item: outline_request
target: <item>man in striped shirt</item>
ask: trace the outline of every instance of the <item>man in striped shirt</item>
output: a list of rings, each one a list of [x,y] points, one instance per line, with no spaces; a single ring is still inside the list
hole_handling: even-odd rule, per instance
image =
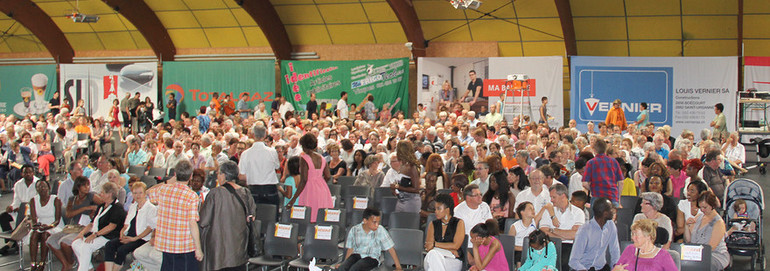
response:
[[[594,158],[588,161],[585,167],[583,178],[583,182],[588,184],[590,188],[592,203],[593,204],[594,199],[601,197],[607,197],[615,206],[619,206],[619,201],[618,182],[623,181],[623,176],[621,172],[620,166],[616,160],[607,156],[605,153],[607,148],[607,143],[602,140],[597,140],[592,147],[596,154]]]

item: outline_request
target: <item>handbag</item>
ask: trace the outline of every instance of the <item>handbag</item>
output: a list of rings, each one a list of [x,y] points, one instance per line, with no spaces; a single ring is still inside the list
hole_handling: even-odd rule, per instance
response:
[[[255,257],[259,255],[259,247],[260,249],[259,240],[259,236],[257,236],[257,232],[260,230],[256,228],[257,225],[254,220],[250,221],[249,222],[247,218],[246,225],[248,232],[248,239],[246,250],[248,257]],[[234,188],[230,185],[224,185],[227,190],[234,196],[243,208],[246,217],[249,218],[249,213],[242,199],[237,194]]]
[[[13,231],[10,237],[10,239],[14,240],[15,241],[21,241],[24,237],[28,235],[31,230],[32,225],[29,216],[25,216],[25,217],[22,221]]]

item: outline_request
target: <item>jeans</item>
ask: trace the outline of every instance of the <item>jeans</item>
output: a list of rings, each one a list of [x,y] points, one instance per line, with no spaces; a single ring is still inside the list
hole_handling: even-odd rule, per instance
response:
[[[161,266],[161,271],[195,271],[199,270],[199,263],[195,256],[195,252],[182,253],[178,254],[168,253],[163,252],[163,260]]]
[[[379,264],[378,260],[370,257],[363,258],[358,254],[351,254],[351,256],[342,263],[338,269],[338,271],[368,271],[377,268]]]

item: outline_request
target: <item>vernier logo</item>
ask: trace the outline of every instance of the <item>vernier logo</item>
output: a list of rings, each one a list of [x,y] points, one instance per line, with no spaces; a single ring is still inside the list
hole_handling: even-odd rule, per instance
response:
[[[584,104],[587,108],[589,110],[589,114],[592,115],[596,110],[606,112],[612,107],[612,102],[603,102],[598,99],[594,98],[588,98],[584,100]],[[641,108],[640,103],[622,103],[621,108],[626,112],[641,112]],[[658,113],[662,113],[663,105],[659,103],[649,103],[648,106],[649,112],[652,113],[656,112]]]

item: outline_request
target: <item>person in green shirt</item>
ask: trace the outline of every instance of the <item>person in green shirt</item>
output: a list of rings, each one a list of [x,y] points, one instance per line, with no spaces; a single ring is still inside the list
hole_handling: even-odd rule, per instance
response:
[[[728,133],[726,127],[726,118],[724,114],[723,115],[724,105],[721,103],[717,103],[714,108],[716,116],[710,124],[711,127],[713,127],[712,138],[715,142],[723,143],[727,137]]]

